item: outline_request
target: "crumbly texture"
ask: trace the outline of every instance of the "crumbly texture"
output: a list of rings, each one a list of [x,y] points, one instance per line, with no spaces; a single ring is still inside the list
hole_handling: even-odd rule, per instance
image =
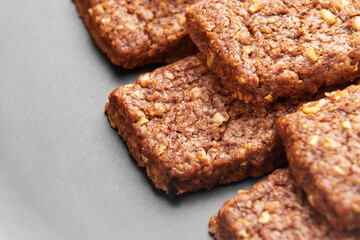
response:
[[[327,86],[351,81],[360,74],[358,63],[360,59],[360,6],[358,0],[203,0],[191,6],[186,12],[187,24],[187,29],[194,42],[205,56],[208,67],[219,77],[234,96],[247,102],[264,105],[274,101],[280,97],[299,96],[307,92],[314,93],[322,86]]]
[[[344,90],[333,92],[323,99],[306,104],[295,113],[282,118],[278,121],[277,128],[283,140],[285,145],[290,168],[295,179],[308,195],[310,203],[321,212],[325,214],[334,228],[360,228],[360,87],[353,85]]]
[[[97,44],[114,64],[127,68],[132,68],[149,63],[160,62],[173,62],[196,52],[197,50],[185,30],[185,11],[189,5],[196,2],[198,0],[75,0],[80,15],[83,19],[86,26]]]
[[[215,238],[219,240],[247,239],[256,240],[277,240],[281,239],[292,240],[307,240],[311,239],[322,240],[360,240],[360,231],[344,231],[340,232],[332,229],[325,216],[315,210],[306,199],[306,195],[293,179],[288,169],[279,169],[274,172],[264,181],[258,183],[252,187],[249,191],[239,190],[238,195],[226,202],[217,215],[213,216],[210,220],[210,232],[214,234]]]
[[[117,129],[119,133],[126,142],[130,153],[135,159],[139,166],[146,167],[148,175],[156,187],[162,189],[172,196],[204,188],[209,189],[215,184],[242,180],[249,176],[258,177],[285,163],[285,153],[280,140],[275,131],[275,123],[278,118],[288,113],[295,111],[301,102],[297,100],[273,104],[265,107],[261,106],[245,104],[241,101],[232,97],[216,76],[212,75],[196,56],[191,56],[175,63],[158,69],[151,73],[147,73],[141,76],[136,83],[120,87],[111,93],[105,109],[112,126]]]

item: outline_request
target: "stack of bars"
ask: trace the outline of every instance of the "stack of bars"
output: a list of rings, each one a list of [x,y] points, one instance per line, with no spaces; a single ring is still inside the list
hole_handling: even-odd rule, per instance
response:
[[[360,86],[350,84],[360,76],[360,3],[355,0],[126,0],[76,0],[78,10],[95,41],[115,65],[130,68],[154,62],[167,62],[171,64],[140,76],[136,83],[117,88],[109,96],[105,109],[111,124],[127,144],[130,153],[141,167],[145,167],[148,175],[156,187],[173,196],[244,179],[250,176],[259,177],[289,163],[289,168],[275,170],[265,181],[258,183],[248,191],[240,190],[237,196],[227,202],[210,221],[210,232],[218,239],[360,239]]]

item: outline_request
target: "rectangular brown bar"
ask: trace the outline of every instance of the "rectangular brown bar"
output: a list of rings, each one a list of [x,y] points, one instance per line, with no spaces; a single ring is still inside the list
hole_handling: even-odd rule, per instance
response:
[[[308,240],[312,239],[321,240],[360,240],[360,231],[336,231],[332,229],[325,216],[315,210],[306,199],[306,195],[293,179],[288,169],[279,169],[274,172],[264,181],[260,182],[255,185],[248,191],[240,190],[237,196],[226,202],[217,215],[213,216],[210,221],[210,232],[213,233],[217,240],[249,239],[254,240],[278,240],[282,239],[291,240]]]
[[[234,96],[247,102],[264,105],[268,104],[281,97],[300,96],[306,93],[315,93],[320,87],[349,82],[359,75],[358,63],[360,59],[360,6],[359,1],[327,0],[204,0],[189,7],[186,14],[188,31],[194,42],[205,56],[208,67],[219,77]]]
[[[237,99],[233,98],[217,77],[211,74],[196,56],[192,56],[140,76],[136,83],[114,90],[109,96],[109,101],[106,105],[106,111],[112,126],[117,129],[119,133],[128,145],[129,151],[139,165],[146,168],[149,177],[157,187],[162,189],[171,195],[176,195],[205,188],[210,189],[214,184],[225,183],[242,180],[249,176],[258,177],[285,163],[283,146],[275,131],[275,123],[278,118],[297,109],[298,105],[306,100],[294,100],[272,104],[267,107],[247,104]]]
[[[149,63],[160,62],[172,62],[192,54],[197,51],[195,46],[190,39],[184,28],[185,22],[185,11],[189,5],[196,2],[196,0],[134,0],[130,1],[122,0],[75,0],[80,15],[83,19],[86,26],[97,44],[100,48],[109,58],[115,64],[127,68],[132,68]]]
[[[295,179],[308,195],[310,203],[321,212],[325,214],[334,228],[360,228],[360,86],[353,85],[342,91],[333,92],[323,99],[306,104],[299,109],[296,113],[288,115],[278,121],[277,128],[283,140],[285,145],[290,168]]]

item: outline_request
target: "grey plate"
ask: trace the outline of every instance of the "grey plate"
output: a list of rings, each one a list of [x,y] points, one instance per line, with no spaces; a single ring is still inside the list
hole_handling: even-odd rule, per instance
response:
[[[93,240],[103,239],[212,239],[208,232],[208,219],[217,212],[224,202],[234,196],[239,188],[249,188],[256,180],[249,180],[243,183],[217,186],[213,190],[187,194],[175,199],[170,199],[161,191],[155,189],[142,170],[136,166],[135,161],[128,155],[126,146],[116,132],[111,128],[103,111],[109,93],[118,86],[136,81],[140,73],[153,70],[157,65],[128,71],[113,66],[94,44],[77,13],[73,2],[66,0],[51,1],[47,0],[0,1],[0,177],[0,240],[56,239]]]

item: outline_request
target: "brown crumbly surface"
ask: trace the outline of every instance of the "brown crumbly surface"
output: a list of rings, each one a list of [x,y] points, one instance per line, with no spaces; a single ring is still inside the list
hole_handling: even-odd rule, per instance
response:
[[[335,228],[353,228],[360,227],[360,87],[353,85],[344,90],[333,92],[323,99],[306,104],[295,113],[282,118],[278,122],[277,128],[284,142],[291,171],[295,179],[308,195],[309,201],[321,212],[325,214]]]
[[[117,129],[119,133],[126,142],[130,153],[135,159],[139,166],[145,167],[149,177],[157,187],[162,189],[172,196],[204,188],[209,189],[215,184],[242,180],[249,176],[258,177],[285,163],[283,146],[274,129],[276,120],[285,114],[295,111],[303,101],[294,100],[276,103],[265,107],[261,106],[245,104],[241,101],[232,97],[216,76],[212,75],[196,56],[191,56],[175,63],[158,69],[151,73],[147,73],[141,76],[136,83],[120,87],[111,93],[105,109],[112,126]]]
[[[340,232],[332,229],[325,216],[315,210],[306,199],[306,195],[293,179],[288,169],[279,169],[274,172],[264,181],[258,183],[252,187],[249,191],[239,190],[238,195],[226,202],[217,215],[213,216],[210,220],[210,232],[213,233],[217,240],[249,239],[254,240],[279,240],[283,239],[290,240],[360,240],[360,231],[346,231]]]
[[[190,39],[184,28],[185,22],[185,11],[189,5],[196,2],[198,0],[75,0],[80,15],[83,19],[86,26],[97,44],[107,55],[114,64],[127,68],[132,68],[149,63],[160,62],[172,62],[192,54],[197,51],[195,46]]]
[[[186,12],[187,24],[187,29],[194,42],[206,57],[207,66],[219,77],[234,96],[247,102],[264,105],[274,101],[280,97],[302,95],[306,92],[315,93],[319,87],[348,82],[359,76],[358,63],[360,59],[360,6],[358,0],[212,0],[203,0],[191,6]]]

